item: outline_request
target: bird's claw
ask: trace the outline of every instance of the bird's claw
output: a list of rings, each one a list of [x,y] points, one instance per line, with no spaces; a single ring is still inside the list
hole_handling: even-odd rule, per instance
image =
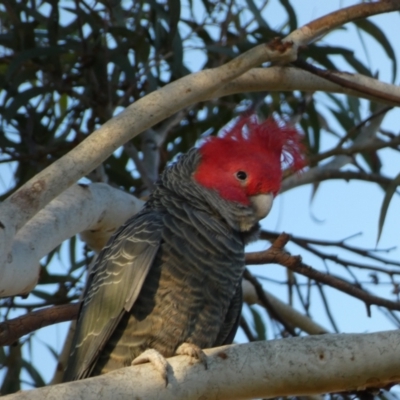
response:
[[[165,357],[160,354],[157,350],[153,349],[146,349],[142,354],[137,357],[132,361],[131,365],[137,365],[149,362],[154,366],[156,370],[160,373],[167,387],[168,383],[168,373],[169,365]]]
[[[206,354],[203,351],[200,347],[191,343],[185,342],[184,341],[177,349],[175,354],[180,355],[185,355],[189,356],[198,360],[204,365],[205,369],[208,369],[208,363]]]

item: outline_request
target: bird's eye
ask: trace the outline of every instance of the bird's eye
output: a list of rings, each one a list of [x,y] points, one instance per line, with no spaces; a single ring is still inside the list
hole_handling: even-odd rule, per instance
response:
[[[242,181],[246,180],[247,178],[247,173],[243,171],[238,171],[236,174],[237,179],[241,180]]]

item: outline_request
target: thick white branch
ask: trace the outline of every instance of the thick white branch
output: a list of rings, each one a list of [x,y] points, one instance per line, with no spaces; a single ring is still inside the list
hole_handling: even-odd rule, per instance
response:
[[[400,381],[400,331],[389,331],[371,334],[350,334],[313,336],[302,338],[293,338],[228,346],[206,350],[209,360],[209,367],[206,371],[203,365],[198,363],[190,365],[188,357],[182,356],[169,359],[172,370],[169,375],[169,383],[166,388],[159,373],[149,364],[126,368],[95,378],[18,393],[4,397],[5,400],[40,399],[54,400],[97,399],[130,400],[134,398],[159,400],[222,399],[244,399],[310,395],[384,387]]]
[[[213,94],[215,98],[243,92],[276,91],[291,91],[296,90],[308,92],[322,91],[336,93],[342,93],[358,97],[369,99],[383,104],[400,106],[400,87],[395,85],[382,82],[376,79],[358,74],[354,74],[337,72],[332,72],[331,75],[339,77],[350,83],[355,83],[365,88],[364,92],[355,90],[332,82],[311,73],[294,67],[275,66],[268,68],[254,68],[228,83],[222,88]],[[382,94],[379,98],[371,93],[378,92]],[[393,97],[398,97],[397,101],[393,101]],[[385,95],[390,95],[390,98],[385,99]],[[203,99],[204,101],[209,100],[209,97]]]
[[[132,215],[139,211],[143,204],[142,201],[120,190],[113,188],[106,184],[98,183],[87,186],[75,185],[56,198],[23,227],[17,234],[7,261],[0,271],[0,296],[3,297],[28,293],[37,284],[40,269],[39,260],[65,240],[80,232],[89,245],[97,250],[102,247],[113,231]]]

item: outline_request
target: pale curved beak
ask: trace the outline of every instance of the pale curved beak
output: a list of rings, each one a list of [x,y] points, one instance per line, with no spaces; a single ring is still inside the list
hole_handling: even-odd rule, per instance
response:
[[[255,213],[256,217],[260,220],[266,217],[270,211],[272,207],[273,199],[274,198],[272,194],[258,194],[260,195],[256,195],[249,198]]]

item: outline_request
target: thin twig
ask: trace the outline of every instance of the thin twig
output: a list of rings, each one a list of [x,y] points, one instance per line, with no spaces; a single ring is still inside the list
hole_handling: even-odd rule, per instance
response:
[[[389,111],[394,107],[392,106],[387,106],[385,107],[384,107],[378,111],[372,114],[356,125],[351,128],[347,133],[339,142],[337,146],[337,148],[341,148],[344,143],[348,140],[353,138],[353,137],[357,132],[357,131],[369,122],[376,118],[381,116]]]
[[[323,304],[327,315],[329,320],[330,321],[333,328],[336,333],[339,333],[339,330],[337,326],[333,316],[330,309],[329,304],[329,303],[323,290],[323,286],[319,283],[317,281],[317,285],[316,285],[320,293]]]
[[[369,141],[364,144],[354,145],[348,148],[335,148],[308,158],[311,163],[318,162],[333,156],[342,155],[346,155],[351,156],[357,153],[361,153],[365,152],[376,151],[385,148],[392,148],[396,149],[400,144],[400,136],[395,136],[394,138],[388,141],[378,140]]]
[[[352,266],[361,269],[365,269],[378,272],[385,273],[389,275],[400,275],[400,270],[391,270],[376,266],[363,264],[353,261],[342,259],[338,255],[334,255],[326,254],[320,251],[306,243],[302,241],[294,239],[293,242],[299,246],[322,259],[332,261],[345,267]]]
[[[148,190],[151,191],[154,189],[154,183],[150,177],[149,177],[141,159],[139,157],[138,151],[131,141],[124,144],[124,150],[129,157],[131,158],[135,165],[137,170],[141,176],[143,182]]]
[[[245,318],[241,317],[240,320],[240,326],[245,334],[250,343],[251,342],[257,341],[257,340],[253,334]]]
[[[244,273],[243,278],[249,281],[253,285],[255,289],[260,302],[270,314],[272,318],[279,322],[284,326],[285,330],[293,336],[297,336],[297,335],[293,327],[284,320],[283,320],[279,314],[275,309],[265,294],[264,290],[258,280],[246,269],[245,269]]]

